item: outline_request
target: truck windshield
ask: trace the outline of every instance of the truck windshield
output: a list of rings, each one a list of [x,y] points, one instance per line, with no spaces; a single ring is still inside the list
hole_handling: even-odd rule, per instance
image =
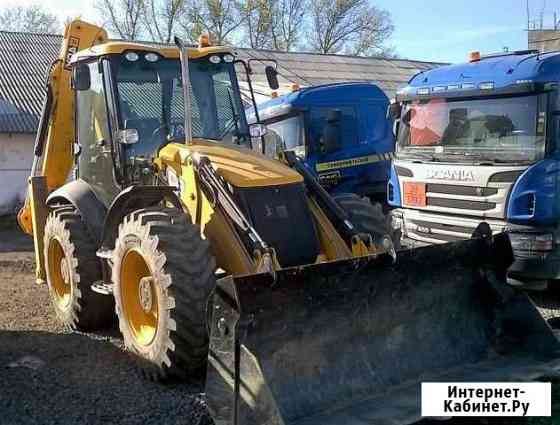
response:
[[[400,123],[398,139],[398,155],[402,157],[417,157],[431,160],[460,161],[521,162],[532,162],[542,158],[545,151],[546,107],[546,95],[529,95],[525,96],[465,100],[433,99],[415,101],[405,104]]]
[[[184,105],[180,61],[176,59],[160,59],[150,62],[140,55],[136,60],[132,61],[125,55],[116,58],[113,68],[115,76],[119,117],[119,127],[123,129],[137,129],[139,138],[138,143],[127,146],[127,155],[150,155],[167,142],[185,140],[184,123]],[[211,139],[225,143],[247,143],[249,139],[247,125],[243,111],[233,64],[224,62],[212,63],[206,58],[189,60],[189,66],[191,85],[190,90],[192,106],[192,126],[193,138]]]

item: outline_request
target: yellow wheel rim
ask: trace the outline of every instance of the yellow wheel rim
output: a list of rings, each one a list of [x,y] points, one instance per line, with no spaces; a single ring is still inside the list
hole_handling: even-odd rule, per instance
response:
[[[150,344],[154,339],[156,334],[159,314],[157,294],[155,290],[153,278],[149,268],[141,254],[137,251],[133,249],[128,251],[123,258],[120,275],[120,292],[122,303],[124,317],[134,338],[139,345],[146,346]]]
[[[56,303],[62,310],[68,307],[71,301],[72,290],[71,286],[70,267],[61,244],[59,240],[55,238],[51,238],[48,245],[48,259],[47,259],[50,282],[53,290],[55,304]]]

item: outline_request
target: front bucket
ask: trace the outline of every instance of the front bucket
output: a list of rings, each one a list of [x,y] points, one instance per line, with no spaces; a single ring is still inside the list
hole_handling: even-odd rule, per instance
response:
[[[502,283],[511,253],[507,237],[499,236],[491,244],[484,238],[400,252],[396,264],[392,265],[383,258],[364,258],[282,270],[273,282],[267,274],[224,278],[219,281],[214,300],[207,384],[208,405],[216,424],[319,425],[405,424],[420,420],[420,382],[527,381],[549,374],[560,366],[558,342],[527,296]]]

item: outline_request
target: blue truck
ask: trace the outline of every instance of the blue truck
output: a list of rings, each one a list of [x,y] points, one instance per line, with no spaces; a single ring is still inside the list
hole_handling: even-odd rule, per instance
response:
[[[346,82],[329,84],[297,89],[290,93],[274,98],[258,105],[259,119],[268,127],[268,133],[265,139],[265,152],[269,155],[276,155],[278,151],[292,150],[304,160],[307,167],[314,172],[323,186],[333,194],[352,193],[362,196],[366,196],[377,202],[386,202],[386,187],[390,170],[390,163],[394,149],[394,138],[392,130],[392,121],[387,119],[388,98],[382,90],[374,84],[358,82]],[[248,110],[248,122],[256,121],[254,111]]]
[[[536,51],[517,51],[484,56],[474,51],[467,63],[446,66],[419,73],[410,80],[408,85],[397,93],[390,115],[396,120],[397,136],[395,157],[388,186],[388,202],[395,208],[392,212],[392,225],[403,233],[403,244],[412,246],[453,241],[468,238],[481,222],[486,222],[492,232],[509,232],[515,259],[508,273],[509,283],[529,289],[544,290],[560,277],[560,232],[558,227],[560,215],[560,52],[540,53]]]

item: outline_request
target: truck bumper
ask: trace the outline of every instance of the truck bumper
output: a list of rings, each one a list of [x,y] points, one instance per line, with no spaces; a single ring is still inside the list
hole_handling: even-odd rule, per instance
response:
[[[493,233],[508,232],[512,243],[515,260],[507,273],[511,284],[527,289],[538,290],[545,289],[556,280],[560,280],[560,235],[555,228],[537,228],[528,226],[514,225],[501,220],[492,220],[476,219],[458,216],[446,216],[414,210],[402,209],[396,209],[391,212],[393,227],[400,228],[403,235],[403,239],[401,245],[405,248],[413,248],[438,243],[443,243],[470,238],[473,232],[482,221],[486,221],[490,226]]]

